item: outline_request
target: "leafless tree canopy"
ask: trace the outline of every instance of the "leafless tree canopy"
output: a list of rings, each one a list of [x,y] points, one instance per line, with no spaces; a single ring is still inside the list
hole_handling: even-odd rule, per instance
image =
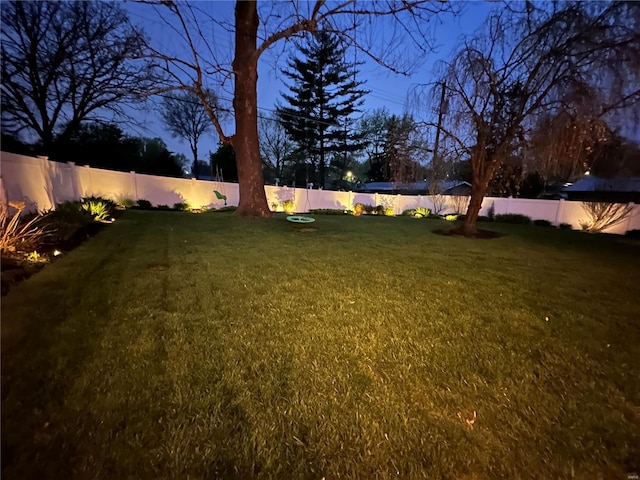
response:
[[[132,98],[147,91],[154,82],[152,63],[143,60],[133,61],[140,57],[144,43],[143,34],[137,29],[130,26],[126,16],[119,6],[111,2],[23,2],[13,1],[2,4],[1,56],[2,72],[1,95],[3,128],[12,133],[26,130],[36,134],[47,149],[56,134],[60,134],[63,138],[71,134],[83,120],[92,119],[103,108],[117,109],[120,101]]]
[[[283,173],[287,162],[295,152],[296,146],[288,137],[284,128],[275,116],[269,117],[260,117],[258,127],[260,143],[260,151],[262,159],[265,165],[272,171],[274,178],[283,178]]]
[[[384,1],[358,3],[352,0],[333,2],[318,0],[314,2],[266,2],[258,12],[257,2],[235,2],[235,21],[215,19],[196,3],[146,1],[155,8],[165,24],[177,34],[189,52],[188,56],[173,54],[155,46],[152,57],[161,63],[169,82],[157,91],[176,89],[193,91],[206,105],[205,91],[211,88],[211,81],[227,86],[233,78],[233,108],[235,116],[235,133],[225,133],[217,113],[208,107],[207,111],[222,141],[233,145],[238,165],[240,195],[239,214],[249,216],[271,216],[263,187],[262,164],[259,151],[257,103],[257,62],[266,51],[288,39],[321,29],[339,33],[347,44],[384,66],[398,72],[407,72],[430,48],[428,40],[433,16],[452,7],[447,4],[420,0]],[[215,48],[210,39],[211,25],[232,35],[235,48],[232,59]],[[392,19],[394,28],[379,28],[380,21]]]
[[[194,173],[197,179],[199,177],[198,160],[198,143],[201,136],[212,129],[212,125],[206,110],[197,96],[191,92],[186,92],[182,93],[174,93],[170,95],[165,95],[163,99],[162,117],[169,130],[175,137],[185,139],[188,141],[193,157]],[[213,93],[209,93],[209,106],[215,111],[217,108],[217,98]]]
[[[368,57],[391,71],[402,74],[410,74],[422,61],[430,51],[434,24],[433,17],[438,13],[455,12],[457,7],[437,2],[418,0],[357,2],[353,0],[334,2],[323,1],[305,2],[291,0],[284,2],[265,2],[260,6],[256,49],[253,55],[256,62],[269,49],[282,53],[290,40],[303,37],[304,33],[322,29],[340,34],[341,39],[361,53],[361,58]],[[229,47],[237,30],[233,19],[219,19],[196,2],[141,0],[154,10],[163,23],[180,41],[189,53],[189,57],[175,54],[176,48],[170,51],[151,44],[152,57],[160,62],[166,75],[164,85],[154,90],[158,92],[177,89],[193,91],[198,94],[206,90],[218,91],[221,87],[233,97],[234,58],[230,48],[220,48],[211,34],[213,28],[228,33],[220,44]],[[223,141],[230,141],[232,135],[225,133],[215,112],[210,112],[211,119]],[[379,27],[390,18],[395,20],[393,29]],[[225,99],[226,95],[220,95],[222,105]],[[227,104],[227,112],[233,105]]]

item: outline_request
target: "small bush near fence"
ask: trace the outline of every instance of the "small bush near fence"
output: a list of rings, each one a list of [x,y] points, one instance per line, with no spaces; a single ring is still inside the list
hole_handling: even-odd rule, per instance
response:
[[[537,226],[547,227],[551,227],[553,226],[551,222],[547,220],[541,219],[537,219],[533,221],[533,224]]]
[[[137,203],[137,207],[140,209],[152,209],[152,205],[151,202],[145,199],[138,199],[136,203]]]
[[[135,201],[129,198],[122,198],[122,199],[118,201],[118,205],[123,208],[127,209],[128,208],[133,208],[131,207],[135,206]]]
[[[235,206],[224,206],[218,209],[214,209],[206,210],[206,213],[220,213],[229,212],[233,212],[238,208]]]
[[[416,209],[412,209],[404,210],[402,213],[403,216],[410,216],[416,218],[428,218],[430,215],[430,210],[426,208],[422,207],[417,207]]]
[[[310,214],[321,215],[344,215],[345,211],[344,210],[336,209],[312,209],[308,211]]]
[[[636,229],[632,230],[628,230],[625,234],[627,236],[632,238],[636,238],[640,239],[640,229]]]
[[[92,196],[83,198],[82,201],[83,209],[89,212],[93,216],[95,220],[104,220],[111,216],[118,206],[118,204],[113,200],[101,197]]]
[[[495,216],[495,221],[497,222],[513,224],[531,224],[532,222],[531,218],[525,215],[519,214],[499,214]]]
[[[177,202],[179,203],[175,203],[173,207],[174,210],[187,211],[191,210],[191,209],[188,203],[182,202]]]
[[[559,225],[559,229],[564,230],[572,230],[572,225],[567,223],[562,223]]]
[[[7,252],[25,251],[33,249],[41,243],[46,234],[46,230],[41,221],[45,215],[37,215],[30,219],[20,217],[25,207],[24,202],[10,202],[6,205],[0,201],[0,251]],[[13,214],[10,214],[8,206],[16,210]]]

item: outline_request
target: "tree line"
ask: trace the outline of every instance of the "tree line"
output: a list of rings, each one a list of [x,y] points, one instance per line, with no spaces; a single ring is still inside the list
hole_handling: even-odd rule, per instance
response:
[[[411,60],[429,54],[431,36],[423,26],[438,17],[454,13],[455,5],[420,1],[387,2],[360,4],[348,1],[331,4],[320,1],[257,6],[256,2],[236,2],[232,34],[235,48],[231,59],[219,57],[201,25],[222,23],[195,4],[169,1],[149,5],[150,12],[175,26],[185,44],[180,58],[164,51],[129,21],[119,4],[98,2],[10,2],[2,11],[2,133],[30,132],[37,137],[43,150],[54,151],[107,124],[105,112],[123,115],[122,104],[162,94],[162,116],[172,134],[188,140],[192,153],[191,169],[195,175],[225,173],[225,179],[236,175],[240,186],[239,215],[270,216],[263,187],[265,179],[285,183],[340,187],[345,180],[411,181],[428,177],[433,186],[445,178],[466,178],[473,186],[464,232],[472,235],[482,198],[488,193],[519,195],[554,182],[573,180],[588,171],[610,176],[638,173],[638,147],[613,127],[634,119],[640,97],[640,5],[631,3],[588,3],[580,2],[512,4],[492,12],[483,29],[462,39],[456,52],[442,64],[433,81],[413,92],[414,114],[391,115],[385,110],[361,112],[367,84],[358,77],[359,61],[347,59],[351,51],[397,73],[411,73]],[[270,115],[257,112],[257,63],[265,52],[290,38],[297,48],[282,73],[288,90]],[[198,140],[205,132],[215,132],[222,143],[204,164],[199,161]],[[371,32],[377,24],[396,24],[392,36],[379,43]],[[234,79],[232,102],[222,99],[215,92],[229,77]],[[388,42],[403,40],[403,55],[394,53]],[[232,116],[236,131],[227,134],[222,124]]]

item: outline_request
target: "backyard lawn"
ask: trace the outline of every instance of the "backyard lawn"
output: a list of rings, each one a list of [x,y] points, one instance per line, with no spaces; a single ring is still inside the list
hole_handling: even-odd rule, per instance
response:
[[[411,218],[319,216],[313,225],[293,225],[282,219],[246,220],[224,213],[129,211],[95,237],[10,291],[2,302],[2,479],[212,479],[545,478],[624,479],[640,470],[640,241],[620,236],[597,235],[533,226],[479,224],[505,235],[491,240],[474,240],[433,234],[447,222]]]

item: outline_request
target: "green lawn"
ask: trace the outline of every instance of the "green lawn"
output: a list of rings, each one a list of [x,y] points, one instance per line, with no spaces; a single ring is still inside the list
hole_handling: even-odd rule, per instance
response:
[[[398,218],[324,216],[301,228],[282,219],[246,220],[226,214],[130,211],[91,240],[9,292],[2,302],[2,478],[198,479],[483,478],[622,478],[640,469],[640,242],[623,237],[587,234],[540,227],[491,224],[487,227],[506,234],[494,240],[475,240],[435,235],[441,221]]]

